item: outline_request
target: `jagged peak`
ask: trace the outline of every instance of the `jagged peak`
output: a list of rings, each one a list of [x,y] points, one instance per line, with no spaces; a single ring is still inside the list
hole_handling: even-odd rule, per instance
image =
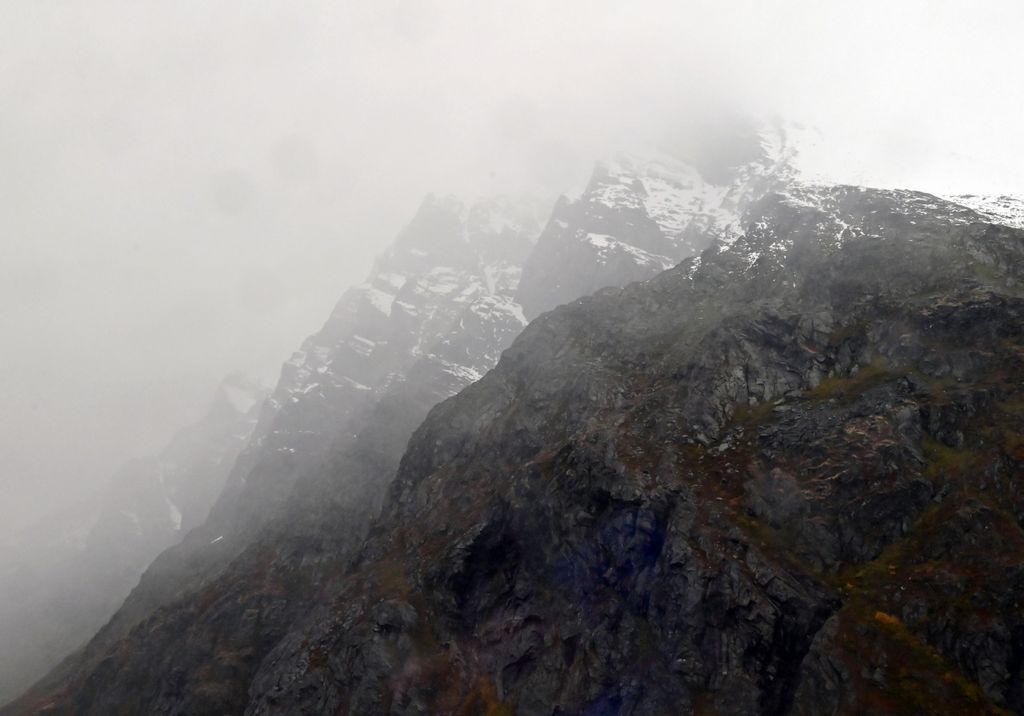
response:
[[[774,182],[781,184],[796,180],[798,173],[795,163],[799,148],[792,138],[802,132],[802,128],[775,120],[750,125],[752,146],[757,145],[742,162],[719,167],[719,171],[709,172],[698,156],[689,157],[649,146],[633,146],[616,152],[596,162],[585,189],[577,195],[568,195],[561,201],[592,203],[620,209],[644,210],[669,237],[677,236],[696,220],[703,230],[712,229],[713,234],[728,232],[729,226],[739,220],[739,211],[750,194],[757,194],[753,185]]]

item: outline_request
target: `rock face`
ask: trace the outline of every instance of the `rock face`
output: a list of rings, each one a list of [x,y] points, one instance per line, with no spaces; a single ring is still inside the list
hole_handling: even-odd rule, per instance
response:
[[[1024,463],[1024,234],[993,213],[919,193],[801,185],[752,171],[734,206],[742,218],[725,226],[649,203],[651,186],[604,167],[578,203],[561,201],[526,264],[522,281],[500,293],[469,260],[439,274],[408,269],[396,256],[425,236],[467,258],[466,211],[430,201],[367,285],[346,297],[326,326],[289,366],[211,519],[155,563],[120,613],[86,648],[3,713],[160,714],[398,714],[931,713],[1024,712],[1024,615],[1019,607],[1024,501],[1018,485]],[[479,381],[518,329],[502,317],[518,315],[512,295],[534,316],[590,285],[650,277],[574,301],[534,320]],[[645,259],[699,245],[706,230],[707,249],[666,271]],[[386,283],[389,310],[362,324]],[[679,182],[665,193],[687,207],[693,195]],[[408,317],[398,300],[415,306],[417,321],[381,327]],[[393,259],[403,281],[379,280]],[[381,353],[364,364],[358,346]],[[382,344],[420,347],[392,354]]]
[[[234,374],[223,381],[202,420],[180,431],[158,456],[127,462],[97,499],[68,513],[49,516],[24,532],[18,542],[8,547],[2,561],[4,572],[0,578],[0,703],[8,701],[90,638],[119,607],[146,568],[159,553],[180,540],[186,531],[203,522],[255,425],[259,407],[268,392],[256,382]]]

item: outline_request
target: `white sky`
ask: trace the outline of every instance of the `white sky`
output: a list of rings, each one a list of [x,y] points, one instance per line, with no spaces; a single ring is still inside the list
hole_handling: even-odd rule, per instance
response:
[[[809,170],[844,181],[947,191],[1024,193],[1024,42],[1024,2],[912,0],[677,1],[672,2],[368,0],[364,2],[0,0],[0,524],[15,526],[102,483],[126,457],[153,453],[177,427],[197,417],[221,376],[237,368],[274,380],[281,361],[324,320],[343,289],[365,276],[372,257],[396,233],[428,190],[473,195],[507,191],[558,192],[584,181],[591,161],[633,137],[657,142],[673,136],[691,114],[724,107],[783,116],[818,128],[823,139],[806,158]]]

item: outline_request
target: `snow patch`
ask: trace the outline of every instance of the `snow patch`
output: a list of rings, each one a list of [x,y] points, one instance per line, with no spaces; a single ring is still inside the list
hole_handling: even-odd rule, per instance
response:
[[[1024,199],[1007,195],[996,196],[974,195],[961,195],[957,196],[947,196],[943,198],[970,209],[980,214],[991,221],[1013,228],[1024,229]]]
[[[443,371],[451,375],[461,382],[467,385],[477,381],[484,375],[473,368],[442,359],[436,356],[430,356],[440,363]]]
[[[349,347],[355,352],[363,356],[369,356],[373,351],[376,346],[376,342],[359,335],[353,335],[351,340],[348,343]]]
[[[702,259],[700,255],[694,257],[693,261],[689,268],[688,273],[686,277],[692,280],[695,274],[701,265]]]
[[[378,278],[383,282],[396,289],[400,289],[404,285],[406,278],[403,274],[384,272],[379,274],[378,273]]]
[[[369,386],[354,380],[346,376],[342,376],[341,379],[342,383],[358,390],[365,391],[369,391],[373,389]]]
[[[604,262],[616,254],[629,256],[636,264],[656,267],[663,270],[671,267],[674,263],[670,258],[648,252],[624,242],[619,241],[607,234],[588,233],[585,237],[585,241],[598,249],[598,257]]]
[[[390,316],[391,312],[391,306],[394,299],[394,295],[377,288],[370,286],[366,286],[361,289],[363,295],[371,306],[386,316]]]

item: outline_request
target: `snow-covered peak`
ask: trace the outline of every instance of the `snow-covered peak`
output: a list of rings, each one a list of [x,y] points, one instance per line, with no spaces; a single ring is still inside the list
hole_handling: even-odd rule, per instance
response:
[[[948,200],[969,208],[975,211],[993,222],[1016,228],[1024,228],[1024,198],[1006,195],[997,196],[975,195],[969,195],[945,196]]]
[[[700,233],[719,236],[735,232],[746,207],[769,191],[784,186],[795,179],[797,174],[794,164],[798,151],[787,128],[780,123],[766,123],[752,131],[750,143],[754,147],[743,160],[721,161],[710,171],[706,159],[698,157],[687,158],[649,149],[635,149],[615,155],[610,159],[599,162],[584,198],[610,206],[641,208],[687,256],[697,248],[681,237]]]

